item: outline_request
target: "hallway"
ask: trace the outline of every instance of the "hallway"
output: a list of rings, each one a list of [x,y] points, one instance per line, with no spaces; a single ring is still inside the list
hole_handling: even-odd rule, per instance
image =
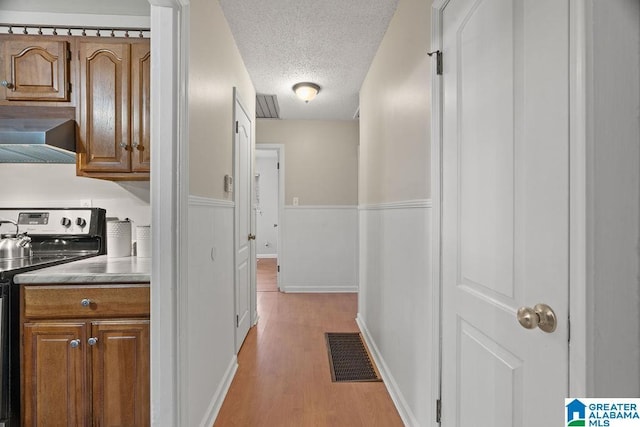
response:
[[[384,384],[380,382],[364,383],[332,383],[324,337],[324,332],[356,332],[357,294],[288,294],[277,292],[258,292],[259,322],[250,331],[238,357],[239,368],[214,425],[219,427],[240,426],[246,427],[315,426],[381,426],[390,427],[403,425]]]

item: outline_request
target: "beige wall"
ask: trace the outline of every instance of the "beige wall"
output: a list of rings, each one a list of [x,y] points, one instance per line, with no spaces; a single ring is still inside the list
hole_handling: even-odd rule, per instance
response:
[[[357,161],[358,139],[358,121],[296,120],[281,120],[259,119],[256,126],[257,149],[261,143],[283,144],[285,148],[285,205],[291,205],[293,197],[299,197],[299,205],[356,205],[358,186]]]
[[[229,198],[223,190],[224,174],[233,174],[233,86],[237,87],[243,104],[249,111],[251,118],[255,117],[255,91],[218,1],[200,0],[191,0],[190,8],[189,95],[189,194],[219,199]]]
[[[426,53],[430,51],[430,14],[431,2],[422,0],[400,0],[398,7],[361,88],[360,99],[360,178],[359,201],[361,205],[430,198],[430,74],[431,60]]]

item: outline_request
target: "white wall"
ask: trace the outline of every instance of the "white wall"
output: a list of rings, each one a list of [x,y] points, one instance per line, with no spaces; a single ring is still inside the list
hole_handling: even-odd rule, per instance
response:
[[[127,217],[133,220],[134,225],[150,225],[150,207],[149,182],[115,182],[75,176],[76,169],[75,165],[63,164],[0,164],[0,182],[2,186],[0,193],[0,207],[77,207],[82,206],[82,202],[90,201],[93,207],[99,207],[107,209],[107,216],[115,216],[123,219]]]
[[[430,148],[430,75],[431,60],[426,54],[430,49],[430,1],[416,0],[400,0],[398,7],[361,88],[360,122],[359,199],[360,216],[359,251],[360,266],[358,322],[374,352],[378,366],[382,368],[386,384],[406,425],[411,426],[435,425],[434,409],[439,378],[434,366],[437,360],[438,337],[434,335],[434,286],[431,267]]]
[[[234,300],[234,253],[233,249],[234,217],[233,205],[211,199],[192,196],[189,200],[188,263],[188,286],[184,286],[181,291],[181,298],[185,298],[188,309],[187,324],[182,326],[181,344],[190,350],[182,353],[184,370],[181,380],[186,390],[184,425],[193,426],[211,426],[220,408],[237,367],[237,359],[235,355]]]
[[[258,258],[277,258],[278,250],[278,227],[273,226],[279,224],[278,212],[279,208],[278,203],[278,185],[279,181],[278,172],[278,154],[276,150],[262,150],[256,149],[255,173],[257,177],[255,179],[256,185],[255,189],[257,206],[256,217],[256,253]]]
[[[284,211],[282,245],[280,263],[280,289],[285,292],[357,292],[358,222],[356,206],[287,206]]]
[[[589,266],[587,290],[588,344],[587,364],[589,375],[587,389],[591,397],[640,397],[640,266],[638,248],[640,229],[640,4],[637,0],[593,0],[590,18],[593,26],[589,63],[593,68],[589,74],[588,104],[592,106],[588,113],[590,128],[587,163],[589,206],[587,217],[589,232],[587,245]]]
[[[181,415],[180,426],[212,426],[235,371],[236,359],[234,340],[235,325],[234,276],[234,205],[230,194],[223,192],[224,174],[233,175],[233,145],[234,137],[233,114],[233,88],[236,87],[250,118],[255,116],[255,91],[218,2],[206,0],[190,0],[187,13],[189,39],[188,58],[188,179],[189,183],[188,224],[188,235],[182,238],[188,248],[187,283],[179,283],[179,302],[180,322],[178,326],[180,370],[179,374],[181,407],[185,409]]]
[[[431,370],[433,357],[437,357],[432,344],[437,338],[432,335],[432,323],[430,275],[431,244],[430,235],[431,211],[430,204],[427,200],[396,204],[360,206],[360,285],[358,323],[363,331],[388,389],[406,426],[428,426],[435,420],[431,411],[432,402],[430,396],[433,381],[437,378]]]
[[[334,120],[272,120],[262,119],[257,122],[256,130],[257,148],[263,143],[282,144],[286,161],[280,173],[284,173],[285,203],[283,216],[280,220],[281,245],[279,249],[280,287],[284,292],[357,292],[357,246],[358,242],[357,209],[357,180],[358,122]],[[293,206],[293,197],[298,198],[299,206]]]

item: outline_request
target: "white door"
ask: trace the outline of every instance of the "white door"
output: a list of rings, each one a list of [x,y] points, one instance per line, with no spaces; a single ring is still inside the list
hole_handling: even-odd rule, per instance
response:
[[[247,113],[236,97],[235,106],[236,129],[234,149],[235,203],[235,301],[236,323],[236,351],[239,351],[251,325],[251,303],[252,259],[251,209],[252,205],[251,184],[252,177],[251,128],[251,121]]]
[[[560,425],[563,419],[564,400],[568,392],[568,191],[569,103],[568,83],[569,69],[569,0],[452,0],[444,7],[442,17],[443,67],[442,225],[442,426],[536,427]],[[520,306],[532,307],[539,303],[549,304],[559,318],[554,333],[525,329],[517,321],[516,312]]]

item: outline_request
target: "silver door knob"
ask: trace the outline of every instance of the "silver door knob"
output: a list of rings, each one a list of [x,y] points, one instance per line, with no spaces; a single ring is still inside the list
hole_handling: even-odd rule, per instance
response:
[[[139,145],[139,142],[138,141],[134,141],[132,144],[132,146],[134,149],[138,149]]]
[[[85,307],[89,307],[91,303],[91,300],[86,298],[81,300],[81,306]]]
[[[118,145],[122,148],[125,149],[127,149],[128,145],[126,142],[122,142]]]
[[[519,308],[517,312],[517,318],[522,327],[529,329],[534,329],[537,327],[543,331],[549,333],[555,331],[557,324],[557,318],[552,308],[545,304],[537,304],[532,308],[524,306]]]
[[[12,89],[14,87],[12,83],[7,81],[8,80],[2,80],[0,83],[2,86],[8,89]]]
[[[70,345],[72,348],[76,348],[79,347],[80,343],[80,341],[79,339],[75,339],[70,341]]]
[[[98,340],[98,338],[96,337],[90,337],[88,340],[88,344],[91,346],[93,346],[97,344]]]

